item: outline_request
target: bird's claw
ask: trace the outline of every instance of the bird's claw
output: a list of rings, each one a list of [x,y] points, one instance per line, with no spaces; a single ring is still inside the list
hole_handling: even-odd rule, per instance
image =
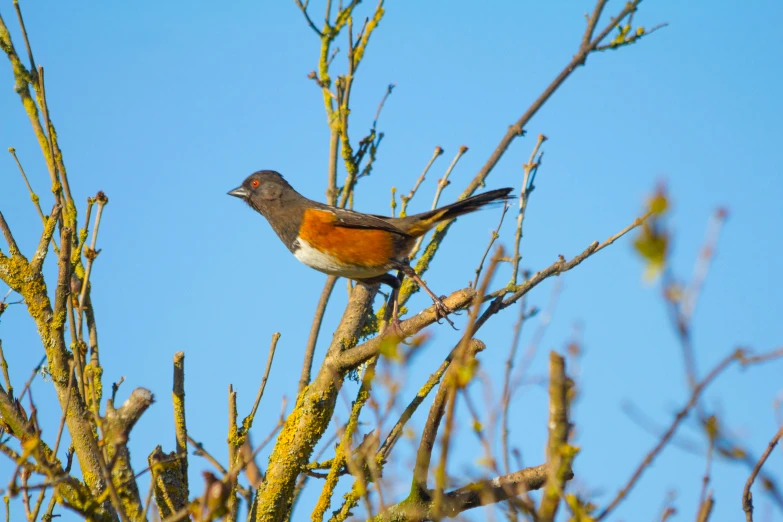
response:
[[[446,296],[441,296],[443,297],[433,300],[436,308],[436,323],[441,324],[440,319],[444,319],[454,330],[459,330],[448,316],[450,314],[455,314],[456,312],[445,304],[443,300]]]

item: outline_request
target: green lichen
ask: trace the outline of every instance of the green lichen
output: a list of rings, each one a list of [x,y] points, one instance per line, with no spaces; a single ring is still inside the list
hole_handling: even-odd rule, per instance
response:
[[[306,468],[314,447],[328,427],[331,419],[338,390],[333,383],[324,376],[323,375],[302,392],[296,406],[287,419],[278,437],[274,448],[270,456],[266,479],[263,489],[259,491],[259,497],[256,507],[256,520],[261,521],[270,520],[280,507],[288,505],[292,497],[296,477],[299,471]],[[288,470],[298,470],[292,475]]]

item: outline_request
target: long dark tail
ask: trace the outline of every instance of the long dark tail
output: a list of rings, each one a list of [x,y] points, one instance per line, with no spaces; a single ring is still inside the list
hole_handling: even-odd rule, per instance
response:
[[[419,236],[424,234],[439,222],[453,219],[457,217],[477,210],[483,206],[494,201],[505,200],[509,198],[509,193],[514,189],[509,187],[493,190],[472,196],[449,205],[413,216],[407,219],[411,220],[411,224],[407,228],[406,232],[413,236]]]

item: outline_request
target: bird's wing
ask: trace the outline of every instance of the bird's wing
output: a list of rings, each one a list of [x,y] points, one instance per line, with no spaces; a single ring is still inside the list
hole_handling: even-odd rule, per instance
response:
[[[335,226],[350,228],[375,229],[383,230],[408,238],[414,237],[392,224],[383,216],[371,215],[334,207],[331,207],[327,209],[334,214],[336,218]]]

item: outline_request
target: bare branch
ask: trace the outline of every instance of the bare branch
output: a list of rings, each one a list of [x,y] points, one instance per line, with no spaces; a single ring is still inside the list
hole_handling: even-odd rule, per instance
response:
[[[433,373],[405,409],[379,449],[377,456],[378,461],[382,463],[386,461],[387,458],[402,434],[404,427],[424,400],[435,386],[439,383],[444,373],[450,365],[455,352],[453,349],[435,373]]]
[[[81,283],[81,292],[79,296],[79,306],[77,314],[77,335],[79,340],[83,341],[82,317],[85,305],[85,297],[87,293],[89,284],[89,280],[94,260],[97,256],[99,252],[96,248],[97,237],[103,209],[108,202],[108,199],[103,192],[98,192],[95,198],[98,208],[93,229],[91,244],[86,253],[88,259],[84,277]]]
[[[783,436],[783,428],[781,428],[775,435],[769,443],[766,449],[754,467],[749,477],[746,482],[743,492],[742,499],[742,504],[746,518],[746,522],[753,522],[753,508],[751,488],[758,474],[773,450]]]
[[[504,205],[499,222],[495,230],[491,234],[491,238],[483,254],[479,265],[475,271],[475,277],[472,286],[475,288],[478,284],[479,279],[487,256],[491,249],[494,243],[499,237],[499,233],[503,223],[504,219],[509,207],[508,204],[504,204]]]
[[[265,486],[258,491],[256,505],[263,506],[264,513],[257,512],[258,519],[282,520],[290,508],[290,502],[299,473],[306,467],[313,450],[327,428],[334,410],[337,395],[341,387],[345,369],[340,369],[339,358],[341,353],[352,348],[368,316],[373,299],[377,292],[377,285],[371,288],[359,283],[353,289],[347,306],[322,365],[313,381],[298,398],[296,406],[288,418],[278,438],[269,460],[270,464],[267,470]],[[318,415],[304,413],[318,411]]]
[[[446,186],[450,185],[449,176],[462,156],[468,151],[468,147],[462,144],[459,148],[457,153],[443,175],[438,181],[437,187],[430,210],[434,210],[437,208],[439,201],[441,195]],[[411,260],[415,258],[422,244],[424,238],[423,236],[418,239],[414,248],[411,252],[409,256]],[[405,302],[405,295],[401,289],[401,303]],[[410,284],[415,285],[414,281],[409,283]],[[430,242],[433,243],[434,235]],[[406,282],[411,281],[409,278]]]
[[[589,48],[595,29],[608,0],[598,0],[592,14],[588,20],[587,24],[580,47],[580,49],[585,49]]]
[[[473,328],[473,335],[491,317],[520,299],[537,285],[549,277],[563,273],[574,268],[586,259],[610,245],[634,228],[642,224],[647,215],[637,219],[628,226],[602,243],[594,242],[580,254],[569,261],[562,258],[548,267],[538,272],[520,285],[512,288],[507,287],[487,295],[484,300],[492,300],[491,304],[477,320]],[[339,360],[340,368],[354,368],[378,353],[384,340],[389,338],[392,332],[388,332],[377,336],[343,353]],[[400,331],[407,338],[437,321],[438,317],[435,307],[430,307],[400,323]],[[456,311],[466,308],[472,302],[476,291],[468,287],[454,292],[443,301],[449,308]]]
[[[387,331],[353,348],[342,353],[338,361],[340,369],[352,369],[365,362],[378,353],[384,341],[397,334],[388,328]],[[406,337],[412,336],[440,319],[435,306],[433,305],[400,323],[400,332]],[[454,292],[443,301],[448,308],[455,311],[462,310],[472,303],[475,296],[475,290],[471,288],[464,288]]]
[[[454,373],[458,368],[452,365],[446,370],[431,407],[421,436],[416,458],[416,462],[413,472],[413,481],[412,492],[427,491],[427,480],[431,458],[440,423],[445,411],[447,400],[451,389],[454,385],[453,381]],[[472,338],[467,346],[466,360],[471,360],[479,352],[485,349],[484,343]],[[456,355],[458,346],[451,351]]]
[[[596,521],[602,520],[617,507],[621,501],[625,499],[643,473],[662,450],[669,442],[682,421],[696,404],[701,394],[711,382],[733,362],[741,360],[742,350],[736,350],[727,356],[700,382],[694,387],[689,401],[678,411],[668,430],[663,434],[658,442],[638,466],[623,488],[617,494],[608,506],[596,517]]]
[[[521,261],[520,246],[523,235],[523,223],[526,213],[526,209],[529,197],[534,188],[535,177],[541,162],[541,157],[543,153],[539,154],[538,152],[541,146],[547,139],[543,134],[539,134],[538,138],[528,161],[523,167],[524,171],[524,176],[519,198],[519,209],[517,219],[514,253],[512,259],[513,266],[511,284],[516,286],[519,269],[519,262]]]
[[[434,150],[433,154],[420,175],[417,179],[413,187],[407,196],[400,194],[401,206],[400,217],[405,217],[407,214],[407,207],[410,201],[415,195],[424,180],[427,173],[437,158],[443,154],[443,150],[440,146],[436,146]]]
[[[182,350],[174,354],[173,363],[173,384],[172,397],[174,417],[175,437],[175,453],[182,456],[180,462],[182,481],[186,491],[186,496],[188,491],[188,470],[187,447],[188,437],[185,410],[185,373],[184,369],[185,355]]]
[[[309,16],[307,12],[307,5],[303,4],[301,0],[294,0],[295,3],[299,8],[302,12],[309,26],[319,37],[323,37],[324,35],[315,25]]]
[[[20,254],[20,252],[12,233],[8,224],[3,215],[0,211],[0,228],[8,244],[9,248],[9,254],[13,257]]]
[[[761,363],[783,357],[783,348],[781,348],[765,353],[752,356],[748,356],[745,351],[742,351],[740,357],[740,363],[744,366]]]
[[[73,364],[72,362],[71,367],[67,397],[65,402],[66,406],[63,410],[59,427],[53,451],[53,454],[56,458],[64,429],[67,414],[69,410],[68,406],[70,403],[71,396],[73,389],[74,379]]]
[[[43,225],[47,224],[46,223],[46,218],[43,213],[40,203],[40,199],[38,195],[34,192],[20,161],[17,156],[15,149],[12,147],[8,149],[11,154],[14,158],[20,172],[27,187],[29,195],[35,206]],[[57,249],[57,245],[55,243],[55,249]]]
[[[60,204],[55,204],[47,220],[38,246],[31,262],[31,269],[34,274],[40,273],[42,269],[44,261],[48,252],[49,246],[54,233],[58,221],[61,208]]]
[[[708,522],[710,516],[715,503],[714,497],[711,493],[700,505],[699,511],[697,517],[697,522]]]
[[[466,510],[507,500],[524,492],[539,489],[544,485],[548,474],[547,464],[528,468],[503,476],[472,483],[468,485],[446,493],[444,497],[445,500],[441,516],[454,517]],[[409,498],[388,508],[373,519],[373,522],[390,522],[402,520],[411,521],[420,521],[436,519],[438,515],[432,511],[432,505],[428,498]]]
[[[375,369],[378,360],[377,356],[368,362],[365,376],[360,387],[352,407],[350,415],[340,438],[340,442],[335,451],[335,455],[328,473],[321,493],[311,515],[312,520],[321,520],[329,506],[343,468],[350,464],[350,458],[359,453],[353,449],[353,436],[356,432],[359,424],[359,417],[363,408],[370,397]],[[365,481],[363,472],[352,473],[357,481]],[[361,489],[366,491],[366,486]]]
[[[188,442],[195,448],[194,455],[203,457],[211,463],[222,475],[226,475],[228,472],[226,468],[214,457],[206,450],[202,443],[196,441],[188,434]]]
[[[715,441],[717,433],[717,417],[711,416],[705,421],[705,427],[707,432],[708,444],[706,459],[705,470],[702,480],[702,486],[699,499],[699,513],[702,513],[706,508],[705,503],[712,502],[712,495],[708,495],[707,492],[711,476],[712,463],[714,451]],[[707,513],[706,517],[710,516]]]
[[[250,413],[243,421],[242,425],[243,433],[246,434],[250,432],[255,416],[264,393],[265,388],[270,372],[276,349],[277,344],[281,336],[279,332],[273,334],[269,350],[266,366],[259,389],[255,402]]]
[[[546,485],[538,511],[538,519],[547,522],[554,520],[563,494],[565,483],[572,474],[571,469],[571,463],[576,453],[575,449],[568,445],[571,428],[569,413],[570,391],[572,384],[566,375],[564,358],[552,350],[550,356],[549,395],[549,436],[547,448],[547,458],[549,466],[549,472]]]
[[[2,339],[0,339],[0,366],[2,370],[3,375],[9,397],[13,397],[13,388],[8,371],[8,365],[3,351],[2,344]]]
[[[617,24],[636,9],[641,0],[627,2],[618,15],[611,19],[601,32],[586,45],[580,43],[580,48],[573,58],[517,121],[510,127],[484,165],[462,193],[460,199],[469,196],[483,184],[486,178],[499,161],[512,142],[519,136],[523,135],[525,127],[541,108],[573,72],[580,66],[584,64],[588,55],[595,50]],[[606,0],[599,0],[594,12],[596,24]],[[588,25],[589,34],[593,34],[595,26],[591,27],[591,21]]]
[[[305,352],[305,356],[298,388],[297,395],[301,394],[302,390],[309,384],[310,380],[313,358],[319,334],[326,308],[338,277],[329,275],[327,278],[316,308]]]
[[[29,61],[30,71],[36,71],[36,66],[28,36],[24,22],[20,6],[19,5],[18,0],[14,0],[14,7],[16,11],[18,20],[22,33],[28,55]]]

